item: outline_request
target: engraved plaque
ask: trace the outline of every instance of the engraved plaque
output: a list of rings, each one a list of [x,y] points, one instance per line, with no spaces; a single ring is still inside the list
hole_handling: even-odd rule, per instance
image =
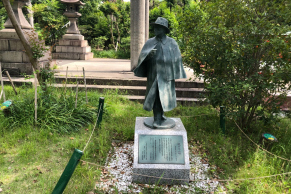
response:
[[[138,163],[143,164],[185,164],[184,153],[183,140],[183,136],[181,135],[139,135],[138,148]]]

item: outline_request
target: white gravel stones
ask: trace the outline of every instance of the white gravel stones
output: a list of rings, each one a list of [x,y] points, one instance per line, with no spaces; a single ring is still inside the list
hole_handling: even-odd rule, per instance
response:
[[[129,143],[125,143],[118,146],[114,143],[114,150],[110,153],[106,163],[107,170],[103,171],[99,182],[97,182],[96,187],[97,190],[102,191],[106,193],[114,193],[117,191],[120,193],[137,193],[142,192],[144,188],[154,188],[158,185],[154,185],[140,184],[132,183],[132,175],[133,153],[133,142]],[[218,181],[213,181],[213,173],[211,176],[209,172],[215,168],[204,162],[202,162],[202,158],[200,156],[196,156],[189,151],[190,163],[191,170],[190,171],[190,181],[189,185],[176,185],[172,186],[162,185],[158,186],[160,190],[163,190],[169,193],[183,193],[188,194],[198,192],[208,193],[212,193],[221,191],[223,193],[224,188],[220,185]],[[189,148],[191,151],[191,146]],[[216,177],[218,175],[214,175]]]

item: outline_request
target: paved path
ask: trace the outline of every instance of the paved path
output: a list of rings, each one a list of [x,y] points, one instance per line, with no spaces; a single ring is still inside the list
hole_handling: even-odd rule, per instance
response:
[[[86,77],[98,78],[102,78],[135,79],[147,79],[134,76],[133,72],[130,71],[130,60],[120,59],[110,59],[98,58],[94,58],[89,60],[84,61],[84,60],[56,60],[57,67],[57,71],[56,76],[65,76],[67,65],[68,67],[68,77],[83,76],[82,69],[84,66],[85,70]],[[187,75],[187,79],[180,79],[183,80],[189,80],[189,78],[196,80],[193,75],[193,71],[189,68],[185,68],[186,73]]]

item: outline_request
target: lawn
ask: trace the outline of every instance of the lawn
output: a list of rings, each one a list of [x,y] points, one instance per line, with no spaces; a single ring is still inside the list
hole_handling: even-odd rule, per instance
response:
[[[33,89],[25,86],[17,89],[21,95],[15,96],[11,87],[5,87],[7,99],[12,99],[16,112],[6,117],[0,111],[0,187],[3,193],[51,193],[71,156],[75,148],[82,150],[86,144],[92,131],[95,120],[99,97],[105,97],[105,104],[102,124],[95,132],[81,159],[96,164],[104,165],[108,153],[111,148],[113,140],[128,141],[133,141],[134,135],[135,117],[148,116],[152,114],[142,109],[142,104],[130,101],[120,96],[117,91],[108,91],[102,94],[95,92],[88,92],[89,104],[85,104],[85,94],[82,90],[78,96],[78,111],[74,110],[75,100],[75,92],[69,89],[64,94],[64,89],[50,89],[50,96],[39,93],[39,106],[38,125],[34,126],[34,97]],[[187,131],[189,144],[196,147],[198,151],[209,164],[217,166],[216,172],[221,179],[244,179],[282,173],[291,171],[289,162],[270,155],[260,149],[245,137],[230,118],[226,118],[226,134],[222,135],[219,125],[219,115],[216,109],[209,106],[180,106],[165,115],[169,117],[180,117]],[[291,152],[291,118],[286,118],[272,121],[257,120],[246,134],[253,140],[273,153],[290,160]],[[268,178],[228,182],[222,182],[228,193],[291,193],[291,174]],[[96,181],[100,179],[101,170],[94,166],[80,162],[77,167],[66,188],[64,193],[86,193],[94,190]],[[262,145],[260,139],[262,132],[272,133],[279,141],[271,145]],[[149,189],[145,189],[142,193],[154,193]]]

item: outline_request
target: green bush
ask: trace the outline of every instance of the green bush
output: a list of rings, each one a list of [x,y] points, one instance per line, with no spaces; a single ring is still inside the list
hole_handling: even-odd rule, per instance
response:
[[[185,63],[194,68],[196,76],[203,78],[205,82],[205,88],[208,92],[208,98],[211,104],[215,107],[223,105],[227,107],[229,114],[236,118],[242,128],[248,128],[251,122],[255,120],[257,116],[264,114],[264,112],[273,113],[277,112],[287,93],[290,89],[291,77],[291,57],[290,36],[283,35],[287,32],[291,30],[290,26],[291,22],[287,7],[291,8],[291,4],[286,1],[266,1],[262,0],[252,1],[248,0],[246,1],[218,0],[209,2],[203,1],[193,6],[189,6],[179,18],[183,40],[182,49]]]
[[[131,38],[129,35],[128,37],[122,38],[121,41],[119,48],[119,50],[121,50],[125,52],[130,52],[130,48]]]
[[[97,38],[93,38],[91,42],[91,45],[93,48],[102,49],[104,48],[104,44],[107,39],[107,37],[105,36],[101,36]]]

